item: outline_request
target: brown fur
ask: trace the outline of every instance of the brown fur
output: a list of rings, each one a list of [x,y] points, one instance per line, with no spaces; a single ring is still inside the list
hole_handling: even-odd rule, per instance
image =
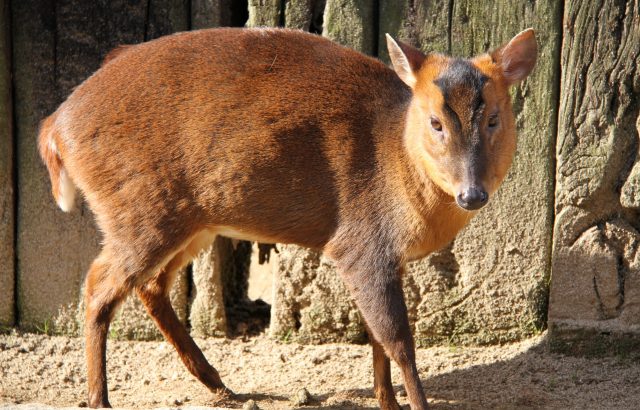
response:
[[[104,248],[87,275],[85,336],[87,340],[89,403],[92,407],[108,406],[105,363],[105,341],[110,320],[122,299],[134,288],[166,337],[175,346],[188,369],[214,392],[225,389],[221,380],[177,319],[166,297],[176,271],[219,233],[271,243],[293,243],[322,250],[333,259],[367,322],[374,348],[375,390],[383,409],[398,408],[391,386],[389,357],[400,366],[412,409],[427,408],[415,363],[414,350],[401,287],[401,272],[406,261],[424,256],[448,243],[474,214],[456,206],[454,198],[464,181],[452,177],[452,166],[440,159],[447,157],[448,145],[437,145],[428,128],[428,112],[438,113],[446,127],[446,114],[440,111],[443,97],[432,81],[448,68],[451,60],[443,56],[427,56],[405,45],[395,58],[406,54],[410,62],[402,77],[415,76],[412,89],[380,62],[316,36],[295,31],[266,29],[215,29],[174,35],[118,50],[43,123],[39,144],[54,186],[62,163],[90,206],[104,235]],[[496,136],[483,135],[488,159],[478,180],[494,193],[509,167],[515,146],[515,131],[507,89],[499,64],[487,54],[470,61],[491,80],[481,93],[488,106],[500,108],[501,125]],[[464,148],[464,136],[451,134],[449,140]],[[58,157],[47,150],[53,140],[59,151]]]

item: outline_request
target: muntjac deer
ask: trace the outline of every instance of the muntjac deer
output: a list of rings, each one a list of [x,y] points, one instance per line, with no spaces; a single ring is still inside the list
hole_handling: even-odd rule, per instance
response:
[[[280,29],[214,29],[172,35],[143,44],[118,48],[108,56],[101,68],[77,88],[41,126],[38,148],[50,174],[54,198],[65,212],[73,208],[76,186],[91,207],[103,236],[103,247],[86,276],[86,316],[85,329],[90,407],[109,407],[105,358],[107,330],[118,304],[134,289],[168,341],[172,343],[189,371],[215,393],[226,391],[217,371],[210,365],[174,313],[167,296],[176,272],[219,235],[271,243],[292,243],[321,250],[332,259],[366,320],[373,349],[374,391],[383,409],[398,409],[390,377],[390,358],[399,365],[412,409],[427,409],[427,400],[421,386],[401,283],[404,264],[445,246],[497,189],[511,164],[516,145],[515,128],[508,87],[526,78],[535,65],[537,50],[534,32],[527,29],[493,52],[468,60],[427,53],[386,37],[394,71],[378,61],[313,34]]]

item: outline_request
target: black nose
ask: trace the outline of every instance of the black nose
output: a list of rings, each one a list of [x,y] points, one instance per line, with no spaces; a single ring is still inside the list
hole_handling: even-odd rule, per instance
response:
[[[486,191],[482,188],[475,186],[470,186],[465,189],[457,195],[456,201],[459,206],[467,210],[476,210],[481,208],[487,203],[488,199],[488,195]]]

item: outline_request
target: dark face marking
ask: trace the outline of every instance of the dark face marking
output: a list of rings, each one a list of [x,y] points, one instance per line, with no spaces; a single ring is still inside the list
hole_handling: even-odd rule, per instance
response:
[[[467,129],[472,128],[474,119],[479,121],[478,111],[484,108],[484,102],[482,98],[482,90],[488,78],[479,71],[471,62],[461,59],[454,59],[447,68],[434,82],[440,89],[444,98],[444,111],[449,113],[454,123],[461,127],[460,131]]]
[[[452,154],[458,158],[459,167],[457,176],[468,184],[474,184],[481,180],[486,168],[486,157],[480,132],[485,105],[482,95],[482,90],[488,78],[479,71],[470,61],[455,58],[447,68],[434,82],[441,90],[444,100],[442,111],[447,114],[451,128],[449,132],[452,138],[451,145]]]

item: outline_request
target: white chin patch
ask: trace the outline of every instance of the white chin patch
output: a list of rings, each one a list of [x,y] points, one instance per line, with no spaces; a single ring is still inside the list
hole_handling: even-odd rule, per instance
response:
[[[59,182],[57,203],[61,210],[65,212],[73,210],[75,203],[75,187],[73,183],[69,177],[64,169],[61,169],[59,177]]]

